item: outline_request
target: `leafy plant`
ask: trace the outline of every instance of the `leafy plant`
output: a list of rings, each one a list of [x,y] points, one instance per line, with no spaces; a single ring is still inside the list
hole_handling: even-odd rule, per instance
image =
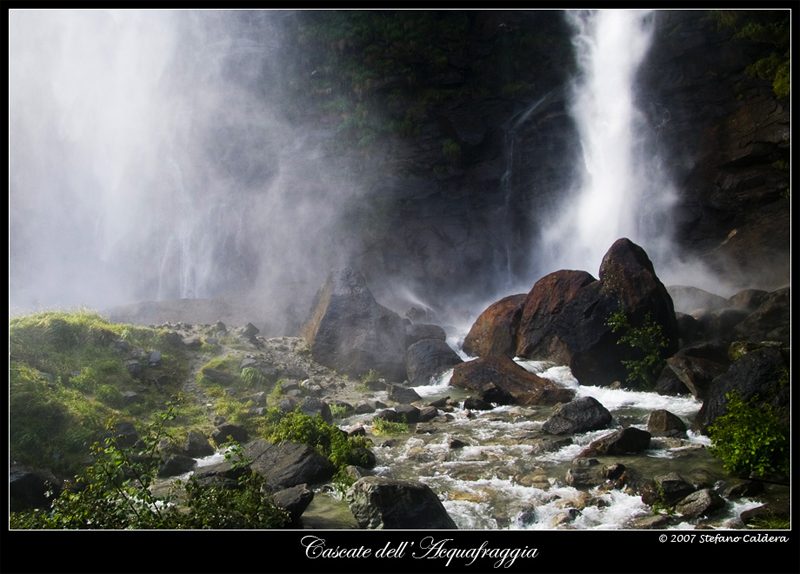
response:
[[[342,469],[349,465],[364,465],[366,461],[366,453],[362,450],[371,445],[366,437],[349,437],[336,426],[326,423],[320,415],[312,417],[296,411],[288,413],[268,431],[267,438],[274,443],[289,441],[308,445],[327,458],[338,468]]]
[[[373,420],[372,433],[378,436],[383,435],[390,435],[405,434],[409,432],[408,424],[405,421],[405,417],[403,417],[403,422],[392,422],[382,418],[377,418]]]
[[[726,395],[728,401],[726,414],[720,417],[707,429],[713,444],[709,449],[712,455],[722,459],[725,470],[733,475],[765,477],[776,473],[789,474],[789,427],[783,424],[767,403],[759,406],[757,394],[745,403],[737,391]]]
[[[241,380],[248,386],[261,385],[265,384],[267,381],[266,377],[255,367],[246,367],[241,371],[240,376]]]
[[[151,490],[160,460],[156,453],[158,443],[165,434],[165,422],[174,418],[174,402],[149,425],[147,435],[143,438],[146,448],[137,454],[130,448],[120,448],[114,435],[102,442],[96,442],[90,449],[95,462],[73,483],[66,483],[50,509],[11,513],[10,528],[57,529],[249,528],[280,528],[288,521],[287,513],[275,505],[271,497],[263,492],[264,479],[257,472],[247,472],[249,464],[240,445],[232,445],[225,458],[238,457],[231,466],[245,470],[234,489],[200,484],[193,475],[185,486],[186,500],[179,503],[171,496],[155,496]],[[174,484],[180,488],[180,480]]]
[[[655,385],[656,380],[666,362],[662,355],[662,349],[666,348],[668,343],[662,332],[661,325],[653,321],[649,312],[644,318],[641,325],[637,327],[631,325],[626,314],[621,310],[612,315],[605,323],[612,328],[612,332],[620,334],[618,344],[627,344],[641,352],[643,358],[631,360],[623,360],[622,364],[626,367],[628,374],[627,381],[634,384],[639,383],[646,389],[652,389]]]

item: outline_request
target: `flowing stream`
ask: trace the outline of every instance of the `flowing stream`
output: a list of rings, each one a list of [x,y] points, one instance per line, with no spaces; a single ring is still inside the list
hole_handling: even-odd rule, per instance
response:
[[[460,529],[615,529],[628,528],[632,519],[652,515],[652,509],[641,501],[641,496],[616,488],[568,486],[566,476],[574,458],[593,441],[624,425],[646,429],[650,411],[663,408],[681,417],[688,424],[702,405],[692,397],[668,397],[646,392],[579,386],[566,367],[539,362],[517,361],[527,369],[563,385],[576,388],[579,396],[592,395],[610,411],[614,419],[608,429],[572,435],[570,444],[548,452],[537,452],[543,439],[562,439],[543,432],[540,427],[552,411],[552,407],[499,406],[490,411],[471,413],[463,408],[464,390],[449,387],[450,370],[430,385],[414,388],[428,402],[448,395],[461,405],[447,414],[454,418],[449,422],[436,424],[436,432],[407,434],[389,437],[372,437],[378,462],[375,474],[400,479],[418,480],[433,488]],[[601,465],[621,462],[643,479],[675,471],[687,476],[701,475],[714,481],[724,477],[721,463],[707,453],[708,439],[689,433],[685,440],[653,439],[649,450],[637,455],[597,457]],[[739,513],[762,503],[747,499],[734,503],[707,523],[717,528],[732,527]],[[342,429],[369,423],[370,416],[360,415],[341,421]],[[697,521],[687,520],[672,528],[694,528]],[[450,447],[455,439],[467,445],[459,448]]]

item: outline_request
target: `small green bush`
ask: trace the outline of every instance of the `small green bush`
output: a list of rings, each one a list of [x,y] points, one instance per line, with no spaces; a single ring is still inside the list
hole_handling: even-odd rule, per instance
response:
[[[640,326],[636,327],[631,325],[626,314],[620,310],[609,317],[606,324],[612,328],[612,332],[621,334],[617,344],[626,344],[642,352],[643,358],[636,360],[626,360],[622,361],[628,372],[627,382],[634,384],[640,384],[646,389],[653,389],[657,378],[664,366],[665,360],[662,355],[662,351],[668,344],[663,334],[660,324],[654,322],[648,312]]]
[[[382,418],[377,418],[373,420],[372,432],[377,436],[384,435],[392,435],[405,434],[409,432],[409,428],[407,422],[391,422]]]
[[[95,443],[91,449],[94,462],[75,482],[78,488],[72,488],[72,483],[66,483],[48,510],[38,510],[10,513],[10,525],[11,529],[107,529],[260,528],[280,528],[288,522],[288,514],[276,506],[271,497],[263,492],[264,479],[256,472],[245,473],[239,480],[239,487],[234,489],[200,485],[192,475],[185,487],[186,501],[178,503],[171,496],[164,497],[156,496],[150,491],[160,458],[156,454],[157,445],[165,433],[165,422],[174,418],[173,404],[148,427],[148,434],[142,438],[148,447],[137,455],[130,449],[124,449],[117,446],[115,439]],[[235,444],[225,458],[238,457],[233,466],[247,467],[250,461],[242,457],[243,449]]]
[[[713,443],[709,450],[712,455],[722,459],[725,470],[733,475],[745,477],[751,476],[764,477],[778,473],[786,475],[789,473],[789,427],[781,423],[778,417],[767,404],[758,405],[758,396],[754,396],[747,402],[743,401],[737,391],[726,395],[728,399],[727,414],[718,418],[707,430]]]
[[[358,465],[362,466],[366,463],[365,454],[362,450],[371,445],[366,437],[349,437],[336,426],[326,423],[320,415],[312,417],[295,411],[288,413],[268,431],[267,439],[274,443],[288,441],[306,444],[328,458],[337,468],[342,469],[349,465]]]

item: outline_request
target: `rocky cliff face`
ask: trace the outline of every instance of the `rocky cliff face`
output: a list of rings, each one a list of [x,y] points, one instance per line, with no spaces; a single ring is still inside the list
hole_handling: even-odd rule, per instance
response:
[[[449,73],[426,77],[428,89],[440,91],[440,99],[415,107],[416,135],[392,138],[377,145],[365,163],[372,167],[359,208],[374,219],[356,258],[378,293],[388,300],[401,294],[398,285],[409,286],[417,295],[435,305],[459,295],[497,293],[530,280],[535,272],[536,238],[543,220],[569,189],[579,147],[575,125],[566,110],[566,96],[573,56],[568,42],[533,42],[527,55],[509,51],[504,56],[530,58],[531,70],[519,77],[530,89],[519,91],[459,94],[453,87],[467,85],[466,76],[489,50],[502,50],[501,38],[569,36],[570,32],[559,13],[499,12],[469,20],[474,49],[461,60],[450,59]],[[788,148],[789,140],[788,101],[777,99],[769,81],[749,77],[744,69],[774,47],[736,39],[704,11],[658,11],[654,44],[641,72],[639,102],[652,130],[653,150],[661,155],[680,195],[673,214],[676,243],[685,257],[699,258],[720,273],[728,289],[755,286],[771,288],[788,282],[789,213]],[[372,90],[371,101],[390,110],[386,92]]]

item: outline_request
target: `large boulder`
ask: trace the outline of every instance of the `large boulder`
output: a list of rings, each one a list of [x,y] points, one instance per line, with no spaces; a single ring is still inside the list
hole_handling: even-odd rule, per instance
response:
[[[637,453],[647,449],[649,447],[651,436],[649,432],[633,427],[627,427],[613,432],[594,441],[578,456],[583,457],[605,455],[619,455]]]
[[[456,525],[435,493],[426,485],[413,481],[398,480],[382,477],[368,476],[357,481],[346,495],[351,512],[361,528],[374,529],[457,529]]]
[[[432,378],[440,375],[454,366],[463,362],[461,358],[444,340],[427,338],[419,341],[411,345],[406,352],[406,369],[409,386],[420,386],[430,384]]]
[[[264,476],[267,488],[275,491],[303,484],[315,485],[329,481],[336,472],[336,467],[325,457],[321,455],[308,445],[291,442],[286,442],[279,444],[273,444],[265,440],[257,439],[245,444],[244,455],[252,460],[250,467]]]
[[[488,402],[498,402],[485,395],[486,388],[499,389],[504,393],[512,396],[515,403],[523,405],[550,405],[571,401],[575,395],[575,391],[538,376],[528,371],[504,355],[491,355],[456,365],[450,382],[451,386],[469,389]]]
[[[788,345],[790,340],[790,288],[786,287],[765,295],[761,304],[757,309],[733,328],[734,338],[751,341],[775,340]]]
[[[789,409],[790,386],[787,360],[779,350],[767,347],[746,354],[732,364],[726,372],[716,378],[708,391],[706,399],[694,420],[694,430],[705,433],[710,425],[727,413],[728,393],[737,392],[742,400],[747,402],[757,395],[759,404],[768,404],[787,425],[789,421]]]
[[[586,396],[557,406],[542,426],[543,431],[552,434],[569,434],[585,432],[607,428],[614,419],[609,411],[594,397]]]
[[[537,281],[526,297],[517,337],[516,355],[530,359],[552,360],[562,364],[568,363],[569,355],[555,328],[555,320],[562,311],[565,305],[575,298],[582,288],[597,281],[592,275],[584,271],[562,270],[550,274]]]
[[[599,282],[586,285],[558,317],[557,327],[570,353],[570,369],[579,382],[586,385],[608,385],[618,380],[625,380],[628,373],[622,361],[641,359],[640,351],[627,345],[618,345],[620,333],[613,333],[607,321],[614,312],[623,311],[632,327],[640,326],[648,315],[652,321],[661,326],[661,331],[667,343],[662,352],[664,359],[678,351],[679,333],[672,301],[666,289],[656,275],[652,263],[643,249],[626,238],[616,240],[603,259],[599,274]]]
[[[526,298],[525,293],[506,297],[492,304],[478,317],[465,338],[462,345],[464,352],[471,356],[505,355],[512,358],[516,355],[517,339],[517,334]]]
[[[681,382],[687,387],[694,397],[701,401],[705,399],[714,379],[726,371],[726,366],[713,361],[688,355],[676,355],[667,359],[667,365]]]
[[[314,360],[343,374],[358,376],[374,369],[388,379],[401,382],[405,379],[406,330],[402,319],[399,315],[377,303],[360,272],[350,268],[332,270],[326,282],[316,295],[309,318],[302,327],[301,333],[305,338]]]

